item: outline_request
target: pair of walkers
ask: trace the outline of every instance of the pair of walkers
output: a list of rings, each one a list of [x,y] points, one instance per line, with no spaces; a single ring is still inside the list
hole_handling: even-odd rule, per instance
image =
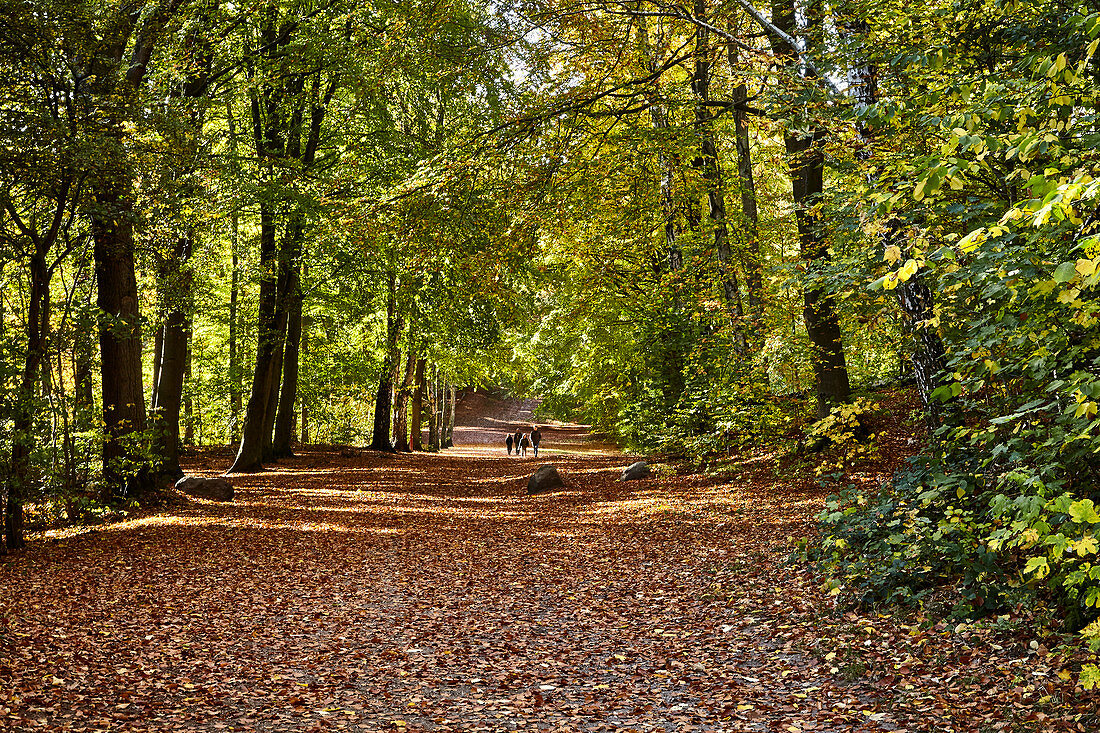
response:
[[[534,426],[529,434],[517,430],[512,434],[507,435],[505,440],[509,456],[513,454],[513,449],[516,456],[526,456],[528,448],[533,449],[534,455],[537,458],[541,437],[541,433],[538,426]]]

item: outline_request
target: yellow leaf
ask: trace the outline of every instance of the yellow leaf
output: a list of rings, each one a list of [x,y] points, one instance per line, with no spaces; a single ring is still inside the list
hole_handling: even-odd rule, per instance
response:
[[[1086,536],[1074,543],[1073,550],[1080,556],[1084,556],[1090,554],[1095,554],[1100,547],[1094,537],[1090,536]]]
[[[912,277],[917,271],[919,267],[917,263],[914,259],[909,259],[897,273],[898,277],[901,281],[906,281]]]
[[[1070,304],[1076,301],[1080,294],[1080,290],[1075,288],[1062,291],[1058,296],[1058,303]]]
[[[959,246],[962,251],[966,253],[974,252],[986,239],[986,232],[985,228],[979,228],[969,233],[959,241]]]

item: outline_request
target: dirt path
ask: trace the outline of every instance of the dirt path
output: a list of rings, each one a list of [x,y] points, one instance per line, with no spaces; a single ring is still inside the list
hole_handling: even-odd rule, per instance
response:
[[[533,399],[519,400],[503,398],[478,391],[463,393],[458,403],[456,414],[455,445],[467,448],[486,447],[491,455],[505,450],[505,436],[518,430],[528,433],[534,425],[538,425],[543,436],[539,454],[552,457],[561,453],[617,453],[615,446],[607,442],[594,439],[586,425],[536,418],[535,413],[539,401]]]
[[[365,451],[307,452],[264,474],[236,477],[238,500],[231,504],[200,502],[154,517],[122,523],[80,536],[40,543],[0,571],[0,730],[99,731],[397,731],[619,730],[624,731],[840,731],[905,729],[882,703],[876,682],[853,684],[830,672],[825,649],[811,657],[805,621],[822,601],[807,579],[785,566],[786,536],[802,533],[808,505],[820,497],[803,483],[775,480],[766,496],[701,479],[655,479],[623,485],[615,480],[627,458],[611,453],[558,451],[553,460],[571,483],[571,490],[530,499],[523,490],[535,459],[515,459],[477,439],[443,455],[388,456]],[[211,473],[224,466],[225,457],[209,454],[192,460],[192,471]],[[967,730],[940,724],[934,730]]]

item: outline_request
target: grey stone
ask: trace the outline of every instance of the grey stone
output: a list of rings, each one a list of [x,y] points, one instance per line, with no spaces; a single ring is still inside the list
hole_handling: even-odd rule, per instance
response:
[[[544,493],[565,487],[565,484],[555,466],[550,464],[546,464],[539,467],[533,475],[529,478],[527,490],[528,495]]]
[[[178,480],[175,485],[176,489],[190,496],[217,501],[232,501],[234,497],[234,491],[232,485],[224,478],[206,478],[191,476],[186,476]]]
[[[650,469],[648,465],[645,461],[637,461],[629,466],[624,470],[620,480],[625,481],[644,479],[650,476]]]

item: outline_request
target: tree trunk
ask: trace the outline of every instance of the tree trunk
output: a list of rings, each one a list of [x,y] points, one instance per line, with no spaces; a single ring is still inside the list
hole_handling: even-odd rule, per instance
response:
[[[238,305],[240,272],[239,259],[239,210],[234,206],[231,218],[230,244],[231,250],[231,267],[229,313],[229,356],[228,371],[230,395],[230,442],[236,441],[240,433],[243,388],[238,339],[239,335],[239,322]],[[235,163],[237,158],[236,129],[231,100],[227,95],[226,102],[230,152]]]
[[[195,445],[196,406],[192,390],[188,389],[183,399],[183,444],[190,446]],[[189,386],[192,375],[193,351],[191,347],[191,330],[189,322],[187,339],[188,343],[184,381],[185,386]],[[199,432],[201,436],[201,426]]]
[[[176,281],[167,284],[167,311],[161,337],[161,359],[155,371],[159,377],[153,409],[159,422],[157,443],[163,462],[161,470],[163,474],[177,478],[184,474],[179,464],[180,418],[185,373],[189,364],[190,311],[193,274],[189,263],[194,243],[190,237],[180,237],[176,243],[166,270]]]
[[[744,316],[737,276],[733,266],[726,216],[725,193],[712,116],[708,108],[711,71],[710,30],[699,25],[696,29],[696,44],[694,54],[694,71],[691,86],[696,99],[695,110],[695,126],[699,141],[700,154],[693,163],[706,183],[708,206],[708,216],[711,224],[718,263],[719,280],[727,310],[734,329],[734,351],[742,358],[748,351],[744,330]],[[696,17],[706,17],[708,13],[706,0],[695,0],[694,7]]]
[[[300,430],[300,443],[305,445],[310,443],[310,432],[309,409],[308,399],[304,396],[300,399],[301,405]],[[309,316],[303,315],[302,321],[301,356],[304,361],[309,353],[309,335],[312,321]]]
[[[106,436],[103,449],[104,483],[118,496],[142,496],[151,485],[151,472],[139,447],[129,444],[133,436],[142,434],[146,428],[145,398],[143,385],[140,320],[128,181],[116,180],[102,185],[96,193],[98,207],[92,217],[92,231],[97,284],[97,303],[101,312],[99,330],[103,413]]]
[[[235,442],[241,434],[242,395],[243,391],[242,374],[242,366],[240,362],[239,331],[239,310],[238,306],[240,273],[239,268],[238,238],[239,222],[238,214],[234,211],[232,223],[231,254],[231,273],[229,315],[229,345],[228,376],[230,395],[230,442]]]
[[[898,283],[895,293],[904,321],[909,328],[913,343],[913,349],[910,360],[919,395],[924,407],[925,421],[931,435],[945,423],[954,422],[957,416],[955,401],[943,402],[932,396],[933,391],[946,381],[948,374],[946,350],[942,339],[933,324],[935,316],[934,295],[925,282],[921,271],[906,280]],[[878,77],[877,68],[863,60],[853,71],[853,95],[861,109],[877,103],[878,94]],[[884,249],[894,244],[903,248],[902,222],[895,218],[887,222],[882,238]],[[859,43],[870,29],[866,21],[848,23],[847,30],[850,42]],[[875,142],[867,129],[861,128],[860,133],[865,146],[856,154],[859,160],[868,160],[873,156]]]
[[[804,319],[811,348],[811,362],[814,369],[818,416],[825,416],[834,405],[847,400],[851,394],[839,322],[834,301],[825,287],[814,280],[830,259],[827,244],[821,234],[815,211],[823,192],[824,154],[818,143],[824,133],[820,128],[812,125],[810,133],[786,133],[784,137],[792,184],[792,191],[800,243],[800,258],[806,265],[807,281],[804,287]],[[773,4],[773,23],[789,35],[795,36],[795,15],[793,3],[788,0],[776,0]],[[787,57],[789,66],[796,64],[797,54],[783,39],[773,36],[771,42],[776,54]],[[819,9],[815,4],[807,11],[807,23],[812,31],[821,19],[810,10]]]
[[[408,409],[417,360],[415,352],[410,344],[407,355],[403,380],[395,402],[394,421],[394,442],[395,450],[402,452],[410,452]]]
[[[163,356],[165,323],[168,318],[163,308],[158,309],[157,324],[154,334],[154,342],[152,368],[152,382],[151,393],[149,402],[150,410],[154,409],[157,403],[161,377],[160,372]],[[163,282],[167,275],[163,271],[158,278]]]
[[[429,442],[428,450],[437,453],[440,449],[439,422],[437,383],[438,375],[438,365],[433,364],[428,393],[428,401],[429,415],[428,420]]]
[[[34,442],[33,425],[35,387],[39,371],[45,359],[50,310],[49,293],[50,274],[46,264],[44,246],[36,246],[30,265],[30,288],[26,328],[27,346],[14,413],[12,426],[11,477],[7,490],[4,522],[6,547],[10,549],[19,549],[25,546],[24,529],[24,505],[32,482],[30,456]]]
[[[146,427],[145,393],[143,389],[142,350],[132,217],[133,191],[124,112],[141,106],[136,99],[166,27],[182,3],[166,3],[153,13],[119,11],[112,14],[112,22],[102,24],[97,52],[79,58],[83,68],[73,70],[85,80],[77,87],[81,102],[89,107],[86,119],[95,120],[91,135],[105,143],[100,150],[112,152],[101,160],[105,167],[90,181],[87,212],[90,219],[97,285],[97,303],[99,310],[100,369],[105,437],[102,454],[104,486],[115,495],[142,496],[152,485],[152,474],[144,453],[133,439],[142,437]]]
[[[445,439],[445,416],[447,407],[446,402],[446,391],[444,387],[444,378],[441,371],[437,369],[436,373],[435,388],[436,396],[437,424],[438,438],[437,442],[440,450],[443,450]]]
[[[291,444],[293,429],[295,403],[297,398],[299,371],[299,352],[302,339],[302,320],[303,298],[300,279],[299,266],[294,265],[291,272],[288,297],[290,301],[285,349],[283,361],[283,378],[273,443],[275,458],[292,456]]]
[[[391,452],[395,449],[390,440],[390,428],[393,385],[399,362],[398,338],[401,328],[401,320],[396,311],[396,274],[391,272],[388,277],[386,309],[387,313],[386,354],[379,378],[379,386],[376,394],[372,441],[370,449]]]
[[[679,215],[673,189],[679,157],[668,149],[673,143],[666,103],[661,94],[658,71],[659,61],[650,39],[649,27],[646,16],[640,16],[636,19],[638,51],[649,73],[655,80],[647,95],[650,121],[657,144],[657,169],[660,175],[659,192],[663,225],[663,252],[654,258],[654,268],[658,276],[665,270],[674,275],[668,285],[671,289],[670,308],[673,324],[664,326],[657,335],[659,353],[657,361],[664,404],[671,409],[679,400],[685,387],[683,378],[685,349],[680,320],[682,311],[681,284],[676,276],[683,268],[683,256],[679,241]]]
[[[278,411],[280,390],[283,381],[284,353],[288,335],[290,302],[289,295],[292,268],[290,264],[293,249],[297,246],[292,240],[296,242],[300,231],[300,225],[295,218],[288,226],[279,255],[279,272],[276,284],[276,292],[273,334],[274,339],[268,397],[266,401],[263,422],[263,437],[262,462],[275,461],[274,444],[274,429]]]
[[[295,383],[292,388],[287,386],[285,355],[290,354],[297,358],[297,339],[292,346],[289,331],[291,314],[301,289],[297,287],[299,276],[298,266],[303,228],[300,215],[294,213],[288,222],[279,256],[279,273],[276,287],[275,334],[276,338],[269,397],[265,409],[263,462],[271,461],[277,458],[275,447],[275,427],[278,415],[282,412],[287,423],[286,449],[289,453],[289,441],[292,428],[292,414],[293,402],[289,408],[280,407],[280,394],[296,399],[297,362],[294,366]],[[298,328],[300,332],[300,310]]]
[[[305,221],[301,211],[295,211],[291,217],[281,263],[286,275],[285,295],[279,298],[287,313],[285,348],[282,361],[282,387],[275,421],[272,454],[275,458],[292,455],[290,444],[293,432],[294,404],[297,398],[299,374],[299,357],[302,338],[302,312],[304,296],[301,285],[301,258],[302,242],[305,235]],[[301,161],[304,171],[312,167],[320,141],[322,121],[335,88],[335,78],[323,96],[320,87],[320,72],[314,75],[310,90],[308,109],[309,119],[303,148],[303,123],[305,111],[305,101],[299,101],[292,114],[287,139],[287,156]],[[305,80],[299,77],[292,86],[296,93],[301,92]]]
[[[410,424],[411,450],[416,451],[423,450],[422,433],[422,411],[426,388],[426,358],[418,358],[416,365],[414,380],[415,385],[412,397]]]
[[[274,215],[269,205],[265,201],[260,208],[260,270],[261,274],[257,323],[257,350],[250,395],[245,412],[241,441],[235,461],[227,473],[262,471],[262,459],[265,442],[264,428],[268,402],[270,398],[276,352],[280,340],[276,318],[277,280],[277,251]]]
[[[759,224],[755,183],[752,164],[750,138],[746,111],[735,106],[734,116],[736,145],[738,154],[738,171],[742,208],[745,230],[744,267],[750,319],[749,340],[758,348],[763,342],[763,267],[760,249]],[[733,99],[735,105],[744,105],[749,100],[745,83],[734,88]]]
[[[133,441],[142,439],[147,425],[143,384],[141,331],[133,232],[133,178],[128,157],[123,110],[132,107],[169,19],[179,8],[179,4],[168,4],[157,13],[117,13],[118,22],[105,25],[100,52],[83,59],[87,83],[80,92],[95,110],[91,115],[98,120],[96,132],[113,151],[120,151],[115,160],[104,161],[108,167],[92,180],[88,199],[95,204],[89,207],[99,311],[100,370],[105,438],[102,452],[104,485],[116,496],[142,497],[152,486],[153,474],[143,450]]]
[[[897,299],[913,339],[913,352],[910,358],[919,394],[925,409],[925,419],[931,435],[938,428],[951,420],[955,411],[953,402],[944,403],[932,396],[933,391],[942,385],[948,377],[946,351],[942,340],[932,324],[935,316],[933,294],[923,280],[921,273],[916,273],[906,281],[899,283],[895,290]]]
[[[302,239],[304,235],[304,221],[300,212],[295,211],[289,216],[279,257],[275,319],[276,323],[276,341],[269,398],[265,408],[263,461],[277,459],[274,439],[275,425],[280,406],[280,387],[285,384],[284,359],[291,310],[294,303]],[[290,159],[301,159],[302,128],[303,108],[300,100],[292,109],[287,128],[285,154]],[[303,83],[301,77],[294,77],[287,86],[292,98],[299,94]],[[292,413],[286,412],[289,428]],[[297,357],[297,342],[293,347],[293,353]],[[287,392],[296,393],[296,384]],[[287,451],[289,451],[289,433]]]
[[[819,417],[827,414],[832,407],[847,400],[850,395],[850,387],[840,327],[834,300],[823,285],[815,283],[813,279],[830,260],[827,244],[820,234],[817,218],[813,211],[823,191],[823,177],[824,157],[813,135],[798,138],[792,135],[785,135],[785,143],[791,163],[793,190],[801,249],[800,258],[807,263],[808,282],[804,287],[804,318],[811,349],[811,361],[814,371]]]
[[[454,446],[454,433],[457,391],[454,384],[447,385],[448,397],[448,408],[443,443],[443,448],[449,448]]]

